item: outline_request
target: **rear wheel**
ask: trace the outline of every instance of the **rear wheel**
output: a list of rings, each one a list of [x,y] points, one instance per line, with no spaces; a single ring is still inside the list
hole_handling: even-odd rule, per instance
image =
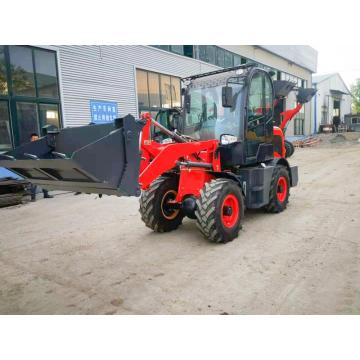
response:
[[[285,157],[287,158],[291,157],[294,153],[295,149],[293,144],[290,141],[286,140],[285,141],[285,150],[286,148]]]
[[[206,184],[200,192],[200,197],[196,200],[197,208],[195,212],[197,220],[197,226],[203,234],[210,242],[219,243],[225,243],[230,241],[237,237],[240,229],[244,211],[244,204],[242,192],[238,184],[231,180],[225,179],[216,179]]]
[[[150,186],[148,190],[143,192],[140,199],[140,212],[142,221],[144,222],[146,226],[157,232],[168,232],[177,229],[182,222],[184,215],[180,209],[177,209],[170,203],[176,199],[178,188],[178,180],[174,177],[166,177],[162,176],[155,180]]]
[[[271,183],[270,187],[269,202],[265,209],[267,212],[276,213],[283,212],[281,211],[285,210],[287,205],[289,196],[290,184],[289,174],[285,166],[277,165],[274,169]]]

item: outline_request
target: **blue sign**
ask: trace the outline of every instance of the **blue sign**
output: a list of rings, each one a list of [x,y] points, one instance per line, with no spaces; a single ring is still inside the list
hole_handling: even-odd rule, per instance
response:
[[[115,102],[104,101],[90,100],[91,120],[91,122],[96,124],[112,122],[118,115],[118,110],[117,103]]]

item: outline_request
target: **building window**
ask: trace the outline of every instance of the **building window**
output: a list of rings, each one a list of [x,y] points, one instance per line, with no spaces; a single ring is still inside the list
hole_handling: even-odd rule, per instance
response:
[[[12,148],[11,133],[10,121],[8,105],[8,101],[0,101],[0,152],[8,150]]]
[[[184,56],[186,56],[192,58],[194,57],[194,46],[192,45],[184,45]]]
[[[0,151],[9,150],[14,146],[18,146],[29,141],[31,133],[37,132],[41,136],[41,130],[44,125],[50,124],[59,128],[61,124],[60,97],[57,65],[56,52],[50,50],[27,46],[0,46]]]
[[[302,87],[305,88],[307,83],[306,80],[305,80],[284,72],[278,72],[277,80],[284,80],[292,82],[298,87]]]
[[[171,52],[188,57],[194,58],[194,46],[192,45],[150,45],[153,47],[161,49],[167,51]]]
[[[144,108],[148,109],[149,107],[149,93],[148,88],[147,71],[137,70],[137,93],[139,110]]]
[[[230,52],[229,51],[225,51],[225,58],[224,67],[226,68],[233,67],[233,54]]]
[[[360,124],[360,118],[354,117],[351,119],[351,124]]]
[[[161,75],[160,77],[161,83],[161,104],[163,108],[170,108],[171,106],[171,83],[170,76],[165,75]]]
[[[221,67],[225,67],[225,60],[224,55],[225,57],[225,53],[224,49],[217,47],[216,48],[216,65],[220,66]]]
[[[304,135],[305,114],[305,111],[304,106],[303,106],[296,116],[294,120],[294,135]],[[297,105],[295,102],[295,106]]]
[[[171,91],[172,103],[172,107],[181,107],[181,83],[180,78],[172,77],[171,78]]]
[[[212,45],[199,45],[198,50],[199,48],[199,59],[205,62],[211,63],[212,64],[216,64],[216,47]]]
[[[60,118],[59,105],[57,104],[39,104],[39,108],[40,124],[41,126],[50,125],[51,125],[57,128],[60,128]]]
[[[12,84],[12,89],[15,95],[24,96],[35,97],[36,95],[35,85],[34,66],[33,62],[32,49],[28,47],[20,46],[9,46],[10,59],[10,63]]]
[[[294,135],[304,135],[304,119],[298,117],[294,119]]]
[[[170,51],[176,53],[180,55],[183,55],[184,53],[183,45],[171,45],[170,47]]]
[[[31,102],[17,102],[16,105],[17,119],[17,123],[18,127],[17,127],[19,139],[19,143],[22,144],[30,141],[31,134],[34,133],[40,134],[40,129],[38,121],[38,113],[36,104]]]
[[[216,64],[216,47],[214,46],[208,45],[207,47],[206,45],[207,51],[207,61],[212,64]]]
[[[137,69],[136,73],[137,81],[138,108],[140,113],[145,112],[150,112],[154,118],[156,113],[161,109],[181,106],[181,89],[180,78],[148,71]]]
[[[5,55],[4,46],[0,46],[0,95],[7,95],[8,91],[7,76],[5,59]]]
[[[168,45],[152,45],[152,46],[166,51],[170,51],[170,46]]]
[[[241,56],[240,56],[236,54],[234,54],[233,57],[233,64],[234,66],[238,66],[241,65]]]
[[[45,51],[36,49],[34,51],[37,89],[38,93],[38,97],[47,98],[52,98],[59,99],[59,92],[57,75],[56,56],[54,52]]]
[[[150,72],[148,74],[148,82],[149,102],[149,107],[152,108],[159,108],[161,103],[160,100],[160,87],[159,78],[158,74]]]

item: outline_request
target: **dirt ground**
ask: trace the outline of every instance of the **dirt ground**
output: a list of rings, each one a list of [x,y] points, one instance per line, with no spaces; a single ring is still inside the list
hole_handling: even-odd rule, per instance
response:
[[[138,200],[134,198],[99,197],[91,195],[58,194],[54,199],[42,200],[24,205],[0,209],[0,314],[273,314],[360,314],[360,142],[352,142],[326,143],[313,148],[297,149],[290,162],[299,165],[299,186],[292,189],[288,209],[280,214],[265,214],[261,211],[246,212],[243,229],[234,241],[225,245],[211,245],[203,239],[192,220],[186,219],[178,231],[157,235],[144,226],[138,213]]]

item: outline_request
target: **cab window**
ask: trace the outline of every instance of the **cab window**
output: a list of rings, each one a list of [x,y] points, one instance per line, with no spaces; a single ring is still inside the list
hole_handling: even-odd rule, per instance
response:
[[[271,82],[268,76],[263,72],[256,72],[252,78],[249,89],[247,112],[247,126],[246,137],[248,146],[247,147],[247,156],[250,157],[256,156],[258,146],[262,143],[269,142],[269,137],[271,137],[272,133],[273,92]]]

